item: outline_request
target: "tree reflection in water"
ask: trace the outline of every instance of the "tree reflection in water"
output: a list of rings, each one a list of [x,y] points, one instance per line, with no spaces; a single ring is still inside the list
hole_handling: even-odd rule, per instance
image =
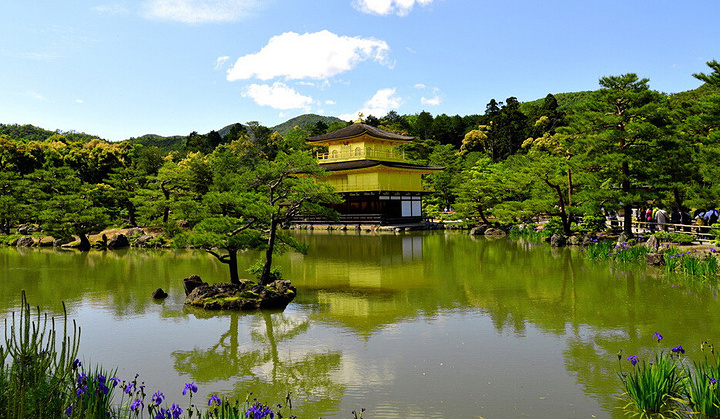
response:
[[[310,348],[292,347],[292,340],[308,330],[310,323],[309,319],[297,319],[279,312],[260,311],[251,313],[232,313],[228,315],[230,322],[228,331],[220,335],[217,343],[205,349],[197,348],[190,351],[176,351],[172,353],[175,368],[179,373],[188,375],[198,383],[230,381],[233,388],[224,395],[242,399],[250,392],[261,401],[269,404],[282,403],[289,392],[293,396],[293,414],[303,417],[312,417],[339,409],[345,390],[345,385],[334,380],[333,373],[341,368],[342,353],[330,351],[314,351]],[[208,317],[221,314],[198,312],[197,317]],[[240,332],[242,323],[248,326],[249,333]]]

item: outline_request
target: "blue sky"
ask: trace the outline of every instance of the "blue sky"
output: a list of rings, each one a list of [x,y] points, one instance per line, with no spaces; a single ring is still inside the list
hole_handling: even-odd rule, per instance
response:
[[[152,133],[163,135],[186,135],[192,131],[203,133],[237,122],[257,121],[269,127],[306,112],[355,120],[359,111],[381,117],[392,109],[401,114],[420,113],[463,115],[483,113],[490,98],[502,101],[511,96],[527,102],[555,93],[597,89],[599,77],[633,72],[650,80],[650,87],[668,94],[693,89],[702,84],[691,75],[708,70],[705,62],[720,58],[720,0],[542,0],[97,0],[0,0],[0,123],[33,124],[49,130],[77,130],[115,141]]]

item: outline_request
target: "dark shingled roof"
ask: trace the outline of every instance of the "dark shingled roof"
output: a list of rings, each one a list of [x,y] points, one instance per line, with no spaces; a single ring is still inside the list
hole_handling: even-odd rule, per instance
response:
[[[434,171],[446,169],[445,167],[433,166],[423,166],[406,163],[371,160],[358,160],[352,161],[320,164],[321,168],[330,172],[335,171],[367,168],[380,165],[393,168],[404,169],[409,169]]]
[[[362,123],[358,122],[336,131],[326,134],[306,138],[306,141],[311,142],[315,142],[339,140],[349,138],[358,137],[366,133],[372,136],[384,139],[399,141],[413,141],[415,137],[396,134]]]

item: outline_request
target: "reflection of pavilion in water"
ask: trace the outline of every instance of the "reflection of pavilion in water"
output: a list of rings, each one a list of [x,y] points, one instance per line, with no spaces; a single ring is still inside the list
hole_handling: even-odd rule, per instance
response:
[[[429,282],[425,276],[425,266],[423,262],[423,236],[412,234],[359,234],[354,232],[316,231],[300,238],[311,246],[312,258],[292,257],[290,263],[294,280],[302,279],[302,292],[298,296],[298,302],[322,305],[321,320],[340,323],[363,332],[369,332],[382,325],[395,322],[399,318],[416,313],[416,308],[409,299],[409,290],[420,288],[428,288]],[[318,240],[317,236],[322,236],[322,240]]]

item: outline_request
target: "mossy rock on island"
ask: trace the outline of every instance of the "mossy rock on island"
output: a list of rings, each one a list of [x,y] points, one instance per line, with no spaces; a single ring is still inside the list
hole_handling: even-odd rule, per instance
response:
[[[241,280],[239,284],[225,283],[208,284],[204,283],[193,288],[185,299],[185,304],[211,310],[246,310],[269,309],[283,309],[296,297],[296,288],[287,280],[277,280],[265,286],[248,280]]]

